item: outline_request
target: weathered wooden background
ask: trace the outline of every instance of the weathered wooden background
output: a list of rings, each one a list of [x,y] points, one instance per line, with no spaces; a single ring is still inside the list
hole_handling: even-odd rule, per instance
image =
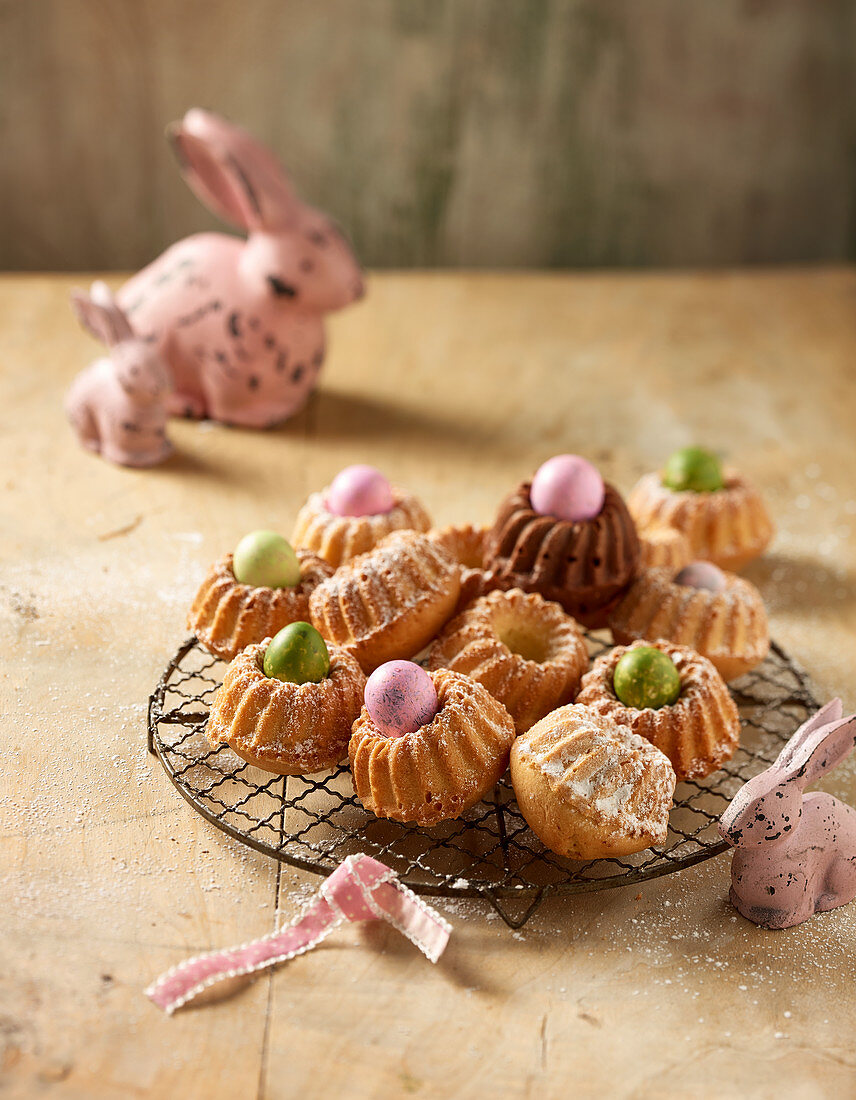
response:
[[[11,269],[131,268],[142,264],[178,235],[214,224],[181,182],[163,138],[163,126],[196,102],[240,120],[279,150],[303,192],[338,215],[369,265],[575,266],[580,265],[680,265],[854,258],[856,246],[856,4],[848,0],[345,0],[0,0],[0,266]]]

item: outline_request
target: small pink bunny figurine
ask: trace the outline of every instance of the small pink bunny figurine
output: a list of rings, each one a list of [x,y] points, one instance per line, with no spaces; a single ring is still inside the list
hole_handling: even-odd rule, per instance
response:
[[[118,295],[136,330],[153,338],[169,366],[175,383],[171,412],[251,427],[268,427],[297,413],[315,387],[324,355],[323,315],[357,300],[363,293],[362,273],[348,243],[326,215],[300,201],[274,156],[244,130],[209,112],[193,108],[169,132],[186,180],[198,197],[218,215],[249,233],[246,240],[225,234],[203,233],[181,240],[127,282]]]
[[[98,359],[76,377],[66,397],[66,412],[83,446],[118,464],[133,466],[151,466],[164,460],[172,451],[165,432],[167,416],[166,404],[170,388],[170,375],[159,354],[152,345],[134,335],[127,318],[104,283],[95,282],[89,295],[76,290],[72,295],[73,307],[83,326],[110,349],[109,357]]]
[[[836,698],[821,709],[796,731],[771,767],[748,781],[737,794],[719,822],[719,832],[734,848],[730,900],[742,915],[765,928],[780,929],[804,922],[813,914],[842,906],[856,897],[856,810],[826,793],[803,794],[804,788],[840,763],[856,745],[856,714],[842,719],[842,702]]]

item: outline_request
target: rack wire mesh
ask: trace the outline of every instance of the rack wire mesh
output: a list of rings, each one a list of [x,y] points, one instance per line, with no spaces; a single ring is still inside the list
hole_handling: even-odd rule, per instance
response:
[[[678,784],[666,843],[633,856],[583,861],[565,860],[546,849],[528,827],[517,806],[508,777],[501,780],[490,797],[457,819],[429,829],[376,818],[364,809],[354,794],[347,765],[315,776],[289,777],[268,774],[244,762],[225,745],[213,749],[204,735],[209,709],[224,666],[191,637],[180,646],[148,700],[148,744],[181,794],[205,818],[237,840],[276,859],[327,876],[349,854],[362,851],[386,862],[413,891],[424,895],[486,898],[510,927],[519,929],[549,895],[581,893],[628,885],[678,871],[716,855],[726,849],[714,826],[740,785],[773,762],[784,742],[817,706],[806,675],[775,642],[765,662],[730,686],[742,719],[741,746],[733,759],[708,779]],[[602,631],[585,634],[592,658],[611,648]]]

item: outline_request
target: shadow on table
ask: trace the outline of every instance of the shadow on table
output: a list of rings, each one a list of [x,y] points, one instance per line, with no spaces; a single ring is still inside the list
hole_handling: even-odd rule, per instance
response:
[[[484,422],[483,410],[477,410],[479,417],[471,417],[451,398],[449,404],[450,416],[443,416],[415,407],[388,403],[366,394],[323,389],[315,393],[306,407],[299,415],[274,430],[289,434],[302,431],[317,439],[378,437],[409,442],[454,443],[464,446],[479,447],[497,434],[497,427]]]
[[[771,552],[753,563],[745,572],[745,577],[760,589],[771,612],[800,610],[807,611],[833,610],[844,612],[856,603],[856,581],[851,574],[834,571],[815,558],[790,557],[780,552]]]

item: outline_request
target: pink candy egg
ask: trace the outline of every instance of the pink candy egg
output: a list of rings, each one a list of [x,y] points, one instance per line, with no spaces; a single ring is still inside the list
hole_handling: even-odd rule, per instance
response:
[[[704,561],[695,561],[685,567],[675,576],[674,581],[678,585],[708,590],[715,593],[723,591],[727,583],[724,573],[714,564]]]
[[[328,510],[338,515],[355,517],[388,513],[394,504],[391,486],[385,477],[375,468],[367,465],[360,464],[347,467],[340,471],[333,481],[328,492],[326,503]]]
[[[410,661],[396,660],[382,665],[372,673],[368,679],[365,691],[365,705],[374,724],[380,732],[390,737],[398,737],[415,731],[432,720],[439,709],[437,693],[430,675],[418,665]]]
[[[530,496],[533,509],[540,514],[554,516],[564,521],[577,522],[594,519],[600,512],[604,504],[605,489],[602,477],[594,466],[578,455],[565,454],[552,457],[538,469],[532,481]]]

